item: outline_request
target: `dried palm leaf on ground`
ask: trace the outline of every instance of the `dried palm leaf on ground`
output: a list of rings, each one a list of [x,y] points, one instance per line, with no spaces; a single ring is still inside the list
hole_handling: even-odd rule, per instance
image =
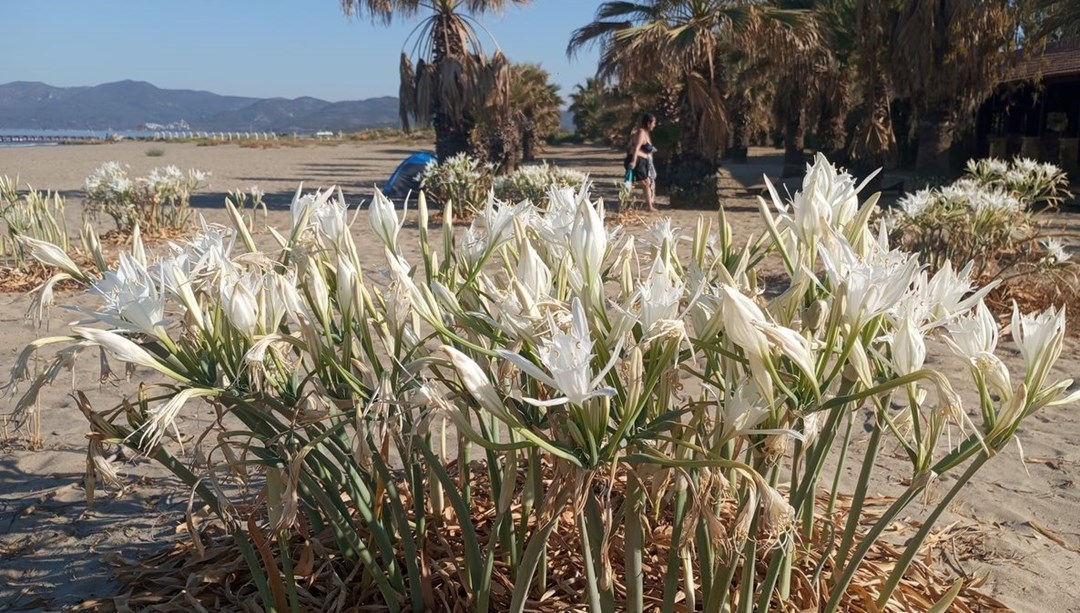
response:
[[[260,610],[259,592],[240,546],[215,522],[200,528],[197,536],[177,542],[152,555],[136,560],[115,556],[108,559],[124,592],[112,598],[86,601],[81,610],[118,611],[153,607],[157,611],[226,610]],[[984,578],[964,583],[934,559],[933,552],[954,537],[948,526],[929,539],[884,610],[873,605],[902,551],[884,539],[875,544],[858,570],[841,608],[852,613],[927,611],[960,584],[959,591],[949,610],[959,613],[1009,610],[1003,603],[977,590]],[[288,538],[289,561],[299,601],[303,610],[344,611],[371,611],[388,610],[374,586],[360,581],[355,568],[337,551],[332,533],[312,534],[304,522]],[[422,581],[426,600],[434,610],[470,612],[474,604],[466,598],[461,527],[449,507],[441,517],[427,516],[428,531],[419,554],[425,571]],[[526,611],[584,611],[585,576],[581,548],[576,536],[574,511],[563,507],[549,546],[546,590],[527,602]],[[794,573],[790,601],[772,604],[779,611],[818,610],[829,598],[830,573],[835,555],[832,536],[823,527],[806,546],[809,552]],[[671,517],[662,517],[651,527],[644,557],[646,610],[658,610],[663,598],[663,574],[671,542]],[[495,507],[482,461],[470,465],[474,525],[482,547],[491,542]],[[515,585],[505,562],[494,561],[491,610],[506,610]],[[885,496],[866,499],[860,525],[872,525],[894,499]],[[623,533],[617,526],[610,538],[609,558],[615,577],[622,577]],[[845,524],[850,497],[839,496],[833,517],[818,516],[818,526]],[[892,538],[903,539],[917,531],[918,523],[908,520],[897,523]],[[614,508],[621,504],[626,482],[622,477],[611,482],[611,502]],[[769,550],[763,546],[756,565],[759,581],[766,573]],[[279,541],[274,538],[273,553],[278,573],[284,573]],[[730,508],[723,513],[723,521],[730,530],[736,509]],[[553,484],[552,467],[545,466],[544,485]],[[625,586],[615,581],[616,600],[625,597]],[[454,462],[446,470],[456,479],[460,477]],[[521,521],[519,506],[512,509],[515,522]],[[401,500],[407,509],[412,502],[406,493]],[[518,488],[524,484],[525,471],[519,473]],[[176,531],[187,533],[186,523]]]

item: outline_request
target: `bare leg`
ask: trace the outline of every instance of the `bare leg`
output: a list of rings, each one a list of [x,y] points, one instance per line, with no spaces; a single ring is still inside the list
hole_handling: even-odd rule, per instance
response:
[[[645,192],[645,199],[648,211],[655,212],[656,208],[654,202],[654,196],[653,179],[647,179],[642,182],[643,188]]]

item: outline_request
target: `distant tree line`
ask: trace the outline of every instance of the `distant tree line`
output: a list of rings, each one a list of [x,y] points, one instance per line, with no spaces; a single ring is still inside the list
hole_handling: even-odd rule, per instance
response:
[[[858,169],[892,165],[908,159],[919,174],[948,175],[951,144],[972,129],[976,110],[1024,54],[1037,53],[1046,42],[1076,36],[1080,27],[1080,0],[641,0],[602,2],[593,21],[574,31],[566,51],[572,55],[586,46],[599,45],[600,57],[596,75],[569,95],[578,135],[621,147],[638,116],[647,111],[659,115],[657,163],[665,180],[685,190],[698,189],[723,158],[742,161],[751,143],[783,145],[786,175],[800,173],[807,146]],[[436,132],[436,153],[442,158],[465,150],[508,170],[535,155],[540,143],[558,130],[560,97],[541,66],[512,64],[500,52],[485,54],[473,24],[477,16],[528,0],[341,0],[345,12],[388,22],[394,17],[424,16],[415,33],[414,55],[401,55],[401,114],[403,125],[431,122]]]

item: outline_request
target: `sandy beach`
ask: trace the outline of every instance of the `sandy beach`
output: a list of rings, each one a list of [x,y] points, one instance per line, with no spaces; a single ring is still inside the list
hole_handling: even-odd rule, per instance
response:
[[[0,397],[0,610],[56,610],[115,595],[121,587],[111,578],[109,560],[138,558],[183,535],[179,530],[189,498],[165,471],[146,459],[122,458],[124,488],[98,491],[94,508],[87,508],[83,487],[87,427],[62,381],[42,393],[41,414],[44,448],[28,449],[26,432],[15,430],[8,418],[16,399]],[[940,544],[931,550],[944,572],[984,583],[981,589],[1017,611],[1080,611],[1080,590],[1075,579],[1080,557],[1080,406],[1051,407],[1032,417],[1018,433],[1019,440],[978,474],[939,523],[930,540]],[[416,145],[407,143],[350,143],[270,148],[246,148],[231,144],[201,147],[193,143],[123,143],[0,149],[0,173],[39,190],[55,190],[67,197],[68,229],[74,235],[82,224],[82,187],[85,177],[107,160],[129,165],[134,175],[143,175],[156,166],[172,165],[210,172],[209,187],[197,193],[192,206],[209,221],[226,223],[222,202],[229,192],[257,187],[265,193],[271,227],[287,225],[288,205],[301,181],[305,190],[339,186],[350,204],[362,203]],[[721,169],[729,221],[739,242],[763,230],[754,198],[761,174],[779,175],[780,153],[769,150],[751,151],[752,164]],[[590,173],[595,193],[614,205],[616,184],[621,180],[621,152],[590,146],[549,147],[543,159]],[[0,294],[0,379],[4,382],[21,346],[50,332],[32,325],[24,316],[31,300],[26,294]],[[113,406],[124,395],[136,392],[145,372],[120,385],[98,385],[98,360],[84,355],[71,374],[74,388],[85,391],[96,407]],[[879,456],[870,495],[895,495],[909,476],[900,449],[887,449]],[[978,410],[966,370],[935,344],[929,362],[955,381],[970,412]],[[1070,337],[1051,379],[1080,376],[1080,343]],[[661,212],[677,227],[691,229],[702,211],[671,211],[661,196]],[[365,223],[356,223],[353,232],[373,263],[380,248]],[[1006,338],[1000,351],[1014,374],[1021,369],[1019,353]],[[180,423],[193,429],[211,418],[206,408],[184,413]],[[60,331],[71,315],[55,309],[51,316],[53,334]],[[946,475],[931,490],[931,496],[943,494],[956,478]],[[415,224],[404,229],[402,243],[415,242]],[[57,301],[78,304],[84,297],[65,293]],[[910,519],[917,521],[925,506],[915,504]],[[101,233],[110,229],[108,218],[94,224]],[[857,466],[844,476],[850,489]],[[162,156],[148,157],[148,149],[162,149]],[[1075,228],[1076,222],[1063,215],[1060,220]]]

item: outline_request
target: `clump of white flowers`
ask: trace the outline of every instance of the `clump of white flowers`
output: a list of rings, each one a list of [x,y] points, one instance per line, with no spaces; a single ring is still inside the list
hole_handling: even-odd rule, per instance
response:
[[[420,187],[436,206],[442,207],[450,202],[459,216],[470,216],[484,207],[493,185],[495,171],[494,166],[464,153],[460,153],[445,160],[429,162],[420,176]]]
[[[1021,159],[1008,162],[992,159],[968,161],[966,174],[951,184],[919,190],[899,198],[896,209],[887,214],[886,222],[895,243],[907,250],[919,253],[924,261],[935,269],[950,261],[956,267],[973,261],[976,276],[1006,276],[1029,272],[1031,268],[1061,265],[1068,259],[1068,245],[1060,239],[1047,240],[1046,231],[1032,207],[1056,206],[1068,194],[1066,174],[1055,166]]]
[[[84,185],[86,196],[86,211],[91,215],[106,214],[114,220],[118,231],[131,232],[138,225],[144,233],[185,229],[188,219],[188,207],[191,194],[205,185],[209,174],[195,169],[184,172],[172,165],[154,169],[145,177],[130,177],[128,168],[117,162],[106,162],[86,178]]]
[[[1011,162],[992,158],[968,160],[965,175],[985,187],[1001,190],[1012,195],[1026,208],[1045,206],[1055,209],[1065,199],[1072,196],[1068,190],[1069,180],[1064,170],[1052,163],[1042,163],[1026,158],[1016,157]]]
[[[40,192],[28,186],[27,191],[20,193],[16,182],[5,176],[0,176],[0,220],[3,224],[4,233],[0,235],[0,266],[11,266],[22,269],[34,262],[27,250],[18,242],[17,237],[21,236],[53,243],[67,251],[69,240],[66,226],[65,207],[65,199],[57,192]]]
[[[494,183],[495,196],[501,200],[516,202],[528,200],[543,208],[547,205],[548,192],[553,186],[559,188],[572,188],[576,191],[581,191],[587,180],[587,176],[579,171],[552,165],[544,162],[540,164],[523,165],[508,175],[498,177]]]
[[[368,224],[354,224],[340,192],[297,193],[277,250],[258,251],[244,216],[229,203],[233,229],[204,225],[200,234],[154,260],[138,247],[115,267],[92,273],[59,261],[98,298],[68,334],[41,339],[20,353],[11,380],[33,380],[21,408],[85,348],[164,378],[167,384],[116,411],[98,411],[79,397],[97,441],[123,444],[159,459],[179,474],[246,547],[250,529],[276,559],[288,560],[291,533],[325,527],[342,561],[340,578],[362,576],[365,602],[420,611],[434,595],[453,607],[523,611],[527,603],[556,594],[585,606],[644,610],[644,582],[663,586],[663,600],[718,610],[739,603],[778,603],[801,597],[791,582],[819,567],[831,600],[796,603],[832,612],[846,606],[848,585],[877,539],[939,474],[958,472],[953,488],[904,550],[876,597],[883,610],[941,510],[978,468],[1010,444],[1022,420],[1044,407],[1073,400],[1066,381],[1049,380],[1064,336],[1064,313],[1014,314],[1012,328],[1025,370],[1012,374],[995,355],[1001,333],[967,267],[931,270],[869,226],[877,197],[862,202],[854,180],[818,155],[793,199],[760,203],[768,234],[737,241],[724,217],[701,219],[688,235],[662,221],[640,239],[604,225],[604,203],[590,199],[588,188],[549,187],[546,207],[487,197],[468,228],[455,230],[449,204],[443,210],[442,244],[429,240],[427,199],[418,197],[418,232],[403,230],[404,216],[377,191],[367,212]],[[865,490],[855,490],[847,518],[835,514],[837,472],[859,467],[867,475],[895,445],[910,483],[882,515],[863,516]],[[230,419],[209,424],[199,462],[179,461],[170,438],[177,416],[195,402],[209,402]],[[967,362],[980,405],[971,419],[947,376],[927,366],[926,341],[938,337]],[[767,299],[758,281],[760,261],[778,254],[791,280],[785,292]],[[576,547],[573,588],[548,576],[548,550]],[[864,411],[873,415],[862,458],[848,444]],[[31,357],[42,346],[62,346],[54,363],[35,377]],[[835,547],[828,564],[817,559],[824,515]],[[379,262],[360,258],[355,233],[381,246]],[[318,608],[314,590],[297,591],[295,608]],[[246,488],[220,488],[223,475],[234,475]],[[644,565],[646,551],[661,552],[667,563]],[[251,554],[251,572],[268,584],[258,557]],[[483,469],[475,470],[469,447],[482,451]],[[34,243],[45,260],[63,255]]]

